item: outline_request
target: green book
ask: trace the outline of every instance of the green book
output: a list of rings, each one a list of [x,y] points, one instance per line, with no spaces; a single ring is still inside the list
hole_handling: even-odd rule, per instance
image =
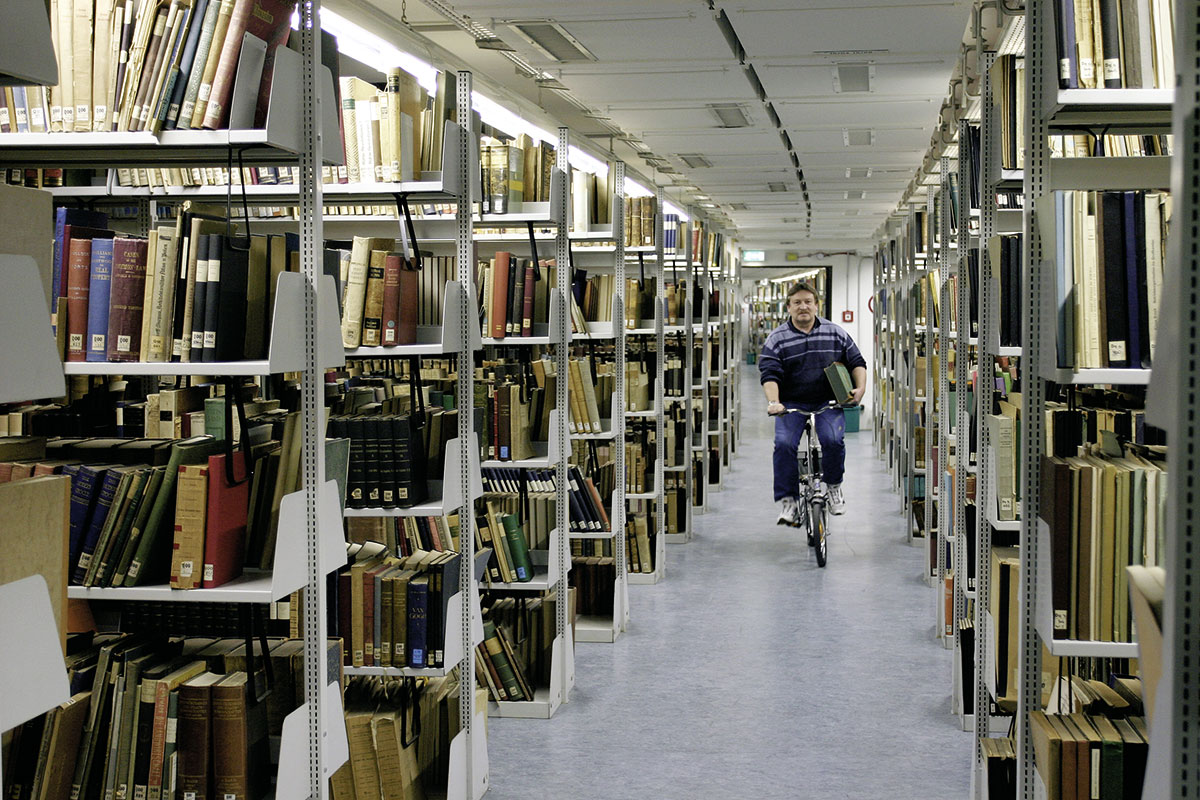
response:
[[[836,401],[840,406],[849,402],[852,396],[853,386],[850,375],[844,364],[837,361],[823,369],[832,390]]]
[[[169,564],[170,551],[173,538],[175,495],[179,466],[206,463],[209,455],[220,453],[224,444],[206,436],[198,436],[176,442],[171,449],[171,453],[164,476],[133,558],[130,563],[123,585],[129,587],[145,583],[155,575],[155,567],[160,567],[158,577],[162,579],[161,568],[164,562]]]
[[[153,468],[142,502],[139,507],[137,515],[132,524],[120,558],[116,565],[116,570],[110,581],[103,581],[108,585],[115,586],[122,586],[142,535],[144,531],[156,498],[162,484],[166,471],[165,467]]]
[[[528,545],[518,517],[511,514],[506,514],[500,517],[511,556],[513,570],[518,582],[528,582],[532,580],[533,574],[533,567],[530,559]]]
[[[517,700],[527,699],[522,690],[501,643],[495,624],[489,620],[483,620],[485,650],[494,667],[510,699]]]

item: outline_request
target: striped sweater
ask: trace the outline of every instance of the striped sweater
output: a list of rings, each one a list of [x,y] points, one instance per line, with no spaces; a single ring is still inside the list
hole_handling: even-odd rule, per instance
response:
[[[852,372],[855,367],[866,367],[865,359],[848,333],[840,327],[826,319],[819,317],[810,333],[802,333],[788,319],[767,337],[759,358],[760,383],[775,382],[780,386],[780,402],[812,408],[833,400],[834,395],[824,374],[824,368],[835,362],[841,362]]]

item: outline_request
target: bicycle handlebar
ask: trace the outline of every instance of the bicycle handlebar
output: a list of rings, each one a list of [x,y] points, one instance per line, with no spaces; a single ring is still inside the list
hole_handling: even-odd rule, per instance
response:
[[[845,408],[853,406],[843,406],[833,401],[813,411],[809,411],[798,408],[785,408],[784,414],[796,413],[817,416],[830,410],[836,408]],[[781,416],[779,415],[772,415],[768,414],[768,416]]]

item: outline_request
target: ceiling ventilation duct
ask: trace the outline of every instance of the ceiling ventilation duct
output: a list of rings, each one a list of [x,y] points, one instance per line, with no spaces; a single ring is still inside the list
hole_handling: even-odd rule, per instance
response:
[[[853,167],[848,167],[845,172],[846,179],[861,179],[870,178],[872,174],[872,168],[868,167],[855,168]]]
[[[681,154],[677,157],[689,168],[712,168],[712,163],[701,154]]]
[[[833,83],[834,91],[838,93],[869,92],[873,91],[873,84],[875,73],[874,65],[867,63],[840,63],[833,68]]]
[[[750,121],[741,106],[735,103],[720,103],[716,104],[708,104],[708,107],[720,122],[722,128],[742,128],[750,126]]]
[[[785,192],[789,190],[785,182],[771,182],[767,184],[768,188],[771,192]]]
[[[511,28],[545,57],[561,63],[586,61],[596,61],[597,59],[582,43],[557,23],[542,21],[511,22]]]
[[[873,145],[875,134],[873,130],[869,129],[843,129],[843,141],[845,146],[850,147],[864,147]]]

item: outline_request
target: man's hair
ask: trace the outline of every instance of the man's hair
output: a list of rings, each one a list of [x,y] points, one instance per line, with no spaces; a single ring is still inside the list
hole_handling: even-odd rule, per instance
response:
[[[798,293],[806,291],[812,294],[818,305],[820,304],[821,298],[820,294],[812,285],[805,281],[799,281],[789,287],[786,297],[789,301],[792,297]]]

